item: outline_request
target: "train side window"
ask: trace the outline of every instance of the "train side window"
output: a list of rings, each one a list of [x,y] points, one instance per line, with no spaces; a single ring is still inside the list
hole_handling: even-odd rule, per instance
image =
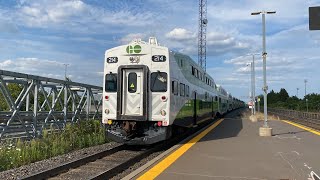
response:
[[[215,97],[215,101],[218,101],[218,97],[216,95]]]
[[[185,84],[181,83],[180,84],[180,96],[185,96]]]
[[[178,82],[174,81],[172,81],[172,92],[174,95],[178,95]]]
[[[151,73],[151,91],[154,92],[166,92],[167,90],[167,73],[163,72],[155,72]]]
[[[192,66],[191,65],[192,70],[192,74],[194,77],[195,73],[195,68]]]
[[[108,92],[116,92],[117,90],[117,74],[106,74],[105,79],[105,91]]]
[[[133,72],[132,72],[128,74],[128,92],[130,93],[134,93],[136,92],[137,82],[137,74]]]
[[[189,97],[189,87],[190,86],[186,85],[185,92],[186,97]]]

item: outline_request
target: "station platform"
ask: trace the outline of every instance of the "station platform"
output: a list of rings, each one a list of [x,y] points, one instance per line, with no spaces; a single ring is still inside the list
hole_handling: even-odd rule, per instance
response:
[[[303,180],[307,179],[314,180],[320,173],[320,136],[307,130],[294,126],[283,121],[275,120],[269,121],[269,125],[273,130],[273,137],[260,137],[258,132],[263,123],[262,121],[256,122],[252,122],[247,118],[242,117],[236,112],[228,114],[222,121],[215,122],[216,125],[203,134],[200,138],[191,140],[184,144],[179,145],[179,147],[172,152],[156,162],[150,167],[133,178],[136,179],[150,179],[167,180],[171,179],[178,180],[182,179],[187,180],[195,179],[200,180],[212,179],[225,180],[260,180],[264,179],[271,180]]]

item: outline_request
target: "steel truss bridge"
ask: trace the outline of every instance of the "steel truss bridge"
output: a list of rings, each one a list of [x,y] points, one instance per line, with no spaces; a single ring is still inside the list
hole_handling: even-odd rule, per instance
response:
[[[96,119],[101,119],[102,87],[62,80],[37,76],[9,71],[0,70],[0,96],[2,95],[5,102],[0,102],[7,105],[7,110],[0,109],[0,139],[15,138],[33,138],[41,136],[44,129],[57,130],[63,129],[67,123],[75,123],[81,120]],[[10,85],[14,85],[21,89],[20,94],[13,96],[9,87]]]

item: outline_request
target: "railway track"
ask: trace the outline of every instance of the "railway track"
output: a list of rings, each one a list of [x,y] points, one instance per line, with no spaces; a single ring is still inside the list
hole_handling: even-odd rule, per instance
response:
[[[47,178],[51,180],[72,179],[109,179],[128,168],[136,162],[140,160],[155,151],[152,149],[146,149],[146,150],[124,146],[124,148],[118,151],[108,155],[96,160],[83,165],[60,174],[58,176]]]
[[[143,147],[133,146],[121,145],[117,147],[106,151],[82,158],[45,171],[34,174],[24,178],[22,178],[26,180],[43,179],[58,180],[71,179],[109,179],[115,176],[149,155],[155,152],[163,150],[171,146],[173,142],[168,143],[160,143],[153,147]]]
[[[107,157],[125,149],[126,147],[125,145],[121,145],[111,149],[94,154],[75,160],[47,170],[34,174],[31,175],[22,179],[28,180],[35,179],[45,179],[57,177],[68,172],[81,167],[89,163],[91,163],[103,158],[103,157]]]
[[[156,144],[153,146],[137,146],[121,145],[112,149],[108,150],[95,154],[79,159],[69,163],[63,164],[57,167],[35,174],[29,176],[22,179],[28,180],[41,179],[59,180],[66,179],[109,179],[119,174],[144,158],[155,152],[164,151],[181,141],[185,137],[190,135],[200,128],[201,126],[195,130],[191,130],[181,134],[173,138],[168,141]]]
[[[108,150],[92,155],[62,165],[45,171],[34,174],[24,178],[22,178],[26,180],[43,179],[57,180],[72,179],[78,179],[76,180],[85,179],[109,179],[115,176],[131,166],[135,163],[151,154],[152,153],[160,150],[166,147],[161,144],[157,144],[157,145],[153,147],[143,147],[133,146],[121,145],[112,149]],[[169,144],[166,143],[168,147]]]
[[[69,163],[63,164],[57,167],[22,178],[27,180],[32,179],[48,179],[52,180],[73,179],[110,179],[116,176],[132,166],[136,163],[152,154],[160,151],[164,151],[168,149],[181,141],[190,135],[198,133],[200,129],[211,123],[209,121],[208,123],[204,123],[193,129],[184,132],[165,142],[158,143],[152,146],[137,146],[121,145],[109,150],[108,150],[79,159]],[[212,123],[216,121],[211,121]]]

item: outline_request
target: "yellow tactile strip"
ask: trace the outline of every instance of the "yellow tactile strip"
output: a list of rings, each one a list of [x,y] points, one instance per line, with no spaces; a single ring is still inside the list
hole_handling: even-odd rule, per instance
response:
[[[149,180],[154,179],[158,176],[174,162],[181,156],[196,143],[212,130],[220,124],[224,119],[221,119],[206,129],[198,135],[190,140],[190,141],[183,145],[178,149],[153,167],[137,179],[140,180]]]
[[[320,136],[320,132],[318,131],[307,127],[293,122],[285,120],[281,120],[284,122],[292,125],[302,129],[308,131],[312,133]]]

